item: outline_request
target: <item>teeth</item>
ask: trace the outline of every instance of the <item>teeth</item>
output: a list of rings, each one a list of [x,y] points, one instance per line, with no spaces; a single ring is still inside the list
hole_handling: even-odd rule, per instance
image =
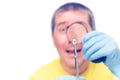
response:
[[[78,50],[77,51],[77,52],[81,52],[81,49],[80,49]]]
[[[74,53],[74,50],[66,50],[67,53]],[[77,53],[81,52],[81,49],[79,49],[78,48]]]
[[[67,50],[67,53],[74,53],[74,51]]]

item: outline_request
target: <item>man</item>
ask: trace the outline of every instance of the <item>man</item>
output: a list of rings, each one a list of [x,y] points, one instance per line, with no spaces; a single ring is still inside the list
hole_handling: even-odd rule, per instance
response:
[[[56,11],[53,17],[52,22],[52,35],[55,46],[57,48],[60,58],[55,60],[52,62],[38,69],[34,75],[29,79],[32,80],[74,80],[77,78],[73,76],[77,75],[76,74],[74,58],[74,48],[71,41],[69,40],[68,39],[66,33],[68,25],[69,26],[74,23],[78,22],[83,26],[85,25],[86,28],[88,33],[84,36],[84,38],[81,43],[80,43],[76,45],[77,51],[77,57],[79,72],[79,76],[83,76],[86,80],[116,80],[120,78],[120,52],[114,40],[109,36],[101,32],[99,32],[95,31],[95,26],[94,17],[92,12],[90,9],[83,5],[78,3],[68,3],[64,5],[63,5],[59,8]],[[79,77],[79,80],[83,80],[85,79],[80,79]]]

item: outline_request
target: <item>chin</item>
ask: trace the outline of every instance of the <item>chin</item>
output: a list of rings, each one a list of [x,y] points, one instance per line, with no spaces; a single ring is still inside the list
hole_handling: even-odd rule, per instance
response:
[[[73,67],[71,68],[75,68],[75,61],[76,60],[72,59],[68,61],[67,62],[68,66]],[[81,66],[83,62],[83,60],[79,59],[78,61],[78,65]]]

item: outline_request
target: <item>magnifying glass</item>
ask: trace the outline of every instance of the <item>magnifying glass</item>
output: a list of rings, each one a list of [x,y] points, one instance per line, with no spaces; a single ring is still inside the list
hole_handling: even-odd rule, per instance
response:
[[[74,42],[75,40],[76,44],[78,43],[82,43],[81,42],[84,37],[88,32],[85,26],[87,26],[79,22],[76,22],[72,24],[68,27],[67,32],[67,37],[69,41]]]
[[[88,33],[87,27],[88,26],[80,22],[76,22],[74,23],[69,26],[68,26],[67,30],[67,34],[66,32],[68,40],[71,42],[72,42],[74,49],[74,56],[75,64],[76,74],[76,78],[79,77],[79,71],[77,57],[77,50],[76,45],[81,43],[81,42],[86,34]],[[102,57],[93,61],[92,62],[98,63],[106,60],[106,57]]]
[[[67,37],[70,42],[72,42],[74,49],[74,58],[75,62],[76,76],[76,80],[77,80],[77,79],[79,76],[79,71],[77,57],[77,51],[76,44],[82,43],[81,42],[82,40],[87,33],[88,32],[86,28],[86,25],[82,24],[80,23],[82,22],[76,22],[72,24],[68,27],[67,31],[66,35],[67,33]],[[84,78],[84,80],[85,80],[85,79]]]

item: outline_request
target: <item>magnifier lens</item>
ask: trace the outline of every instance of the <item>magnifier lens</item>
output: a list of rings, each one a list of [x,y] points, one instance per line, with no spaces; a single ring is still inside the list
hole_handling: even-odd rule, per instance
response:
[[[86,35],[87,31],[85,27],[86,26],[81,25],[83,24],[77,23],[73,23],[75,24],[70,25],[67,31],[68,40],[70,41],[75,40],[76,40],[77,43],[80,43],[84,37]]]

